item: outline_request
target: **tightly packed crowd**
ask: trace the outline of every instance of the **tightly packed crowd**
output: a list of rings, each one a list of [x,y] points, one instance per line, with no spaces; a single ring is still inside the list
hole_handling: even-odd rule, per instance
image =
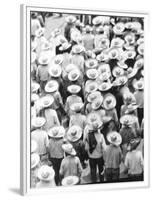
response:
[[[90,183],[116,182],[124,180],[127,181],[142,181],[144,172],[143,152],[144,128],[144,25],[143,19],[139,18],[106,16],[75,15],[57,16],[58,19],[64,18],[64,23],[60,28],[56,28],[52,30],[48,38],[45,37],[46,27],[44,19],[40,13],[33,12],[31,15],[31,187],[49,187],[62,185],[66,186],[71,185],[82,184],[83,172],[89,169]]]

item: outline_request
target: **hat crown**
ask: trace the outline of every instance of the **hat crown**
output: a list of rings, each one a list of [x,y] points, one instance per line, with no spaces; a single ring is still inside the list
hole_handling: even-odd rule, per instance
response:
[[[50,174],[48,171],[43,171],[45,172],[41,172],[43,173],[41,174],[43,178],[48,178]]]
[[[116,135],[112,135],[111,137],[111,141],[114,142],[117,140],[117,136]]]

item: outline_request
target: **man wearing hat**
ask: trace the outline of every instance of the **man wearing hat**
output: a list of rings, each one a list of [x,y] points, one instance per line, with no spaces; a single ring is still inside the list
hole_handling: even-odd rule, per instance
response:
[[[66,25],[64,28],[64,35],[67,39],[69,42],[71,40],[70,33],[71,33],[71,29],[75,27],[75,25],[76,17],[72,15],[70,15],[65,18],[67,24]]]
[[[65,153],[65,155],[64,159],[63,159],[60,167],[60,171],[59,172],[62,178],[64,178],[70,176],[76,176],[80,179],[82,172],[82,168],[81,163],[79,159],[76,155],[76,152],[72,145],[69,143],[65,144],[63,144],[62,147]]]
[[[128,173],[128,180],[135,181],[143,181],[144,164],[143,155],[142,157],[142,152],[138,150],[137,149],[138,146],[140,142],[140,139],[138,138],[134,139],[133,138],[130,142],[129,149],[131,150],[126,154],[125,163],[125,167],[124,172],[127,173]]]
[[[85,32],[82,36],[82,37],[84,48],[87,50],[85,51],[92,50],[94,49],[94,35],[92,33],[92,26],[91,28],[88,24],[85,28]]]
[[[120,134],[114,131],[112,132],[111,132],[107,135],[107,139],[110,144],[111,145],[108,145],[106,149],[104,159],[105,157],[105,175],[106,181],[110,182],[114,182],[119,180],[120,170],[120,166],[122,159],[122,154],[121,150],[119,146],[121,144],[122,140]]]
[[[53,166],[53,168],[55,172],[55,181],[56,185],[59,185],[60,182],[59,171],[61,163],[62,160],[64,156],[64,152],[62,148],[64,141],[63,139],[65,135],[65,131],[64,127],[60,126],[56,126],[52,128],[48,131],[49,141],[48,150],[49,154],[49,158]]]

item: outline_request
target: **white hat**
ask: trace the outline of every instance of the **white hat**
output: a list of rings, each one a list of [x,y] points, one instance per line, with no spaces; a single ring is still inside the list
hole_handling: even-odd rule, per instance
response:
[[[51,49],[52,46],[50,45],[52,44],[47,41],[43,42],[43,44],[41,46],[41,50],[43,51]]]
[[[71,24],[75,22],[76,21],[76,17],[72,15],[70,15],[65,18],[66,22]]]
[[[96,110],[101,107],[101,106],[103,102],[103,96],[100,96],[100,98],[98,98],[92,102],[91,106],[93,110]]]
[[[134,59],[136,55],[136,52],[133,50],[126,50],[124,53],[125,59]]]
[[[134,68],[140,69],[141,68],[144,66],[144,61],[143,57],[139,57],[141,58],[137,59],[134,65]]]
[[[130,34],[130,32],[126,34],[124,38],[124,40],[125,40],[127,44],[134,44],[135,42],[135,34],[131,32]]]
[[[39,99],[39,95],[35,94],[37,93],[32,93],[31,96],[31,101],[34,102],[38,100]]]
[[[42,65],[48,65],[50,61],[49,55],[45,53],[44,53],[42,54],[41,54],[38,60],[39,64]]]
[[[76,152],[72,145],[73,144],[68,143],[67,144],[63,144],[62,147],[63,150],[67,153],[73,156],[77,155],[76,154]]]
[[[125,76],[120,76],[118,77],[117,77],[113,83],[113,86],[121,86],[126,84],[128,80],[129,79]]]
[[[85,50],[84,46],[80,45],[74,45],[72,48],[72,52],[76,54],[78,54],[84,51]]]
[[[122,35],[124,32],[125,28],[125,24],[121,22],[119,22],[115,24],[113,28],[113,31],[115,35]]]
[[[115,96],[110,93],[109,93],[105,95],[104,98],[103,106],[106,110],[110,110],[114,108],[115,108],[116,104],[116,98],[114,97]]]
[[[40,87],[40,85],[36,82],[32,82],[31,85],[31,90],[32,94],[33,92],[37,92]]]
[[[143,90],[144,88],[144,80],[142,79],[138,80],[139,81],[136,80],[133,84],[134,88],[137,90]]]
[[[38,29],[35,31],[35,36],[39,38],[40,37],[44,35],[45,29],[46,28],[42,28],[42,27]]]
[[[125,114],[128,114],[132,112],[138,108],[138,105],[134,104],[131,104],[127,106],[127,111],[126,109]]]
[[[49,95],[47,95],[40,98],[41,107],[42,106],[43,108],[47,108],[47,107],[51,106],[54,101],[54,100],[53,96]]]
[[[32,139],[31,142],[31,153],[35,153],[37,150],[37,146],[38,146],[36,141]]]
[[[53,77],[60,77],[61,73],[62,73],[62,69],[60,65],[56,64],[52,65],[48,70],[49,74]]]
[[[50,167],[47,165],[43,165],[43,167],[42,165],[38,171],[38,177],[40,180],[47,181],[47,182],[53,180],[55,175],[55,173],[52,167]]]
[[[80,72],[78,68],[76,68],[72,70],[68,73],[68,79],[71,81],[76,81],[80,76]]]
[[[69,49],[71,46],[71,44],[67,42],[63,43],[62,44],[59,48],[60,51],[63,51]]]
[[[144,53],[144,43],[142,43],[138,46],[137,50],[140,55],[143,55]]]
[[[124,60],[121,60],[117,62],[117,64],[120,68],[125,69],[129,68],[128,67],[128,66],[125,62]]]
[[[67,87],[67,89],[70,93],[75,94],[79,93],[81,89],[81,86],[77,85],[71,85]]]
[[[106,91],[112,88],[112,84],[109,82],[102,82],[99,86],[99,90],[103,92],[104,91]]]
[[[65,69],[65,70],[68,74],[69,72],[75,69],[79,69],[78,68],[76,65],[72,64],[68,64]]]
[[[122,140],[121,136],[118,132],[114,131],[109,133],[108,132],[107,139],[109,142],[110,143],[115,145],[118,146],[121,144]]]
[[[96,81],[94,81],[88,80],[90,81],[86,81],[85,87],[85,91],[89,93],[96,91],[98,89],[98,85]]]
[[[40,162],[40,158],[38,154],[36,153],[32,153],[31,156],[31,169],[35,168],[39,163]]]
[[[37,55],[33,50],[31,53],[31,63],[34,63],[36,61]]]
[[[64,178],[63,179],[61,184],[64,186],[70,186],[77,185],[79,181],[79,178],[76,176],[68,176]]]
[[[102,64],[98,67],[98,71],[101,75],[101,73],[110,72],[110,65],[108,64]]]
[[[63,138],[65,135],[65,130],[63,126],[56,126],[52,127],[48,132],[48,134],[50,137],[57,138]]]
[[[58,65],[62,64],[63,60],[63,55],[60,54],[56,55],[53,59],[53,63],[57,65]]]
[[[81,127],[77,125],[75,125],[71,126],[68,130],[67,135],[67,139],[71,142],[75,142],[79,140],[80,139],[82,135],[82,131]]]
[[[123,47],[124,43],[124,40],[118,37],[114,38],[113,38],[111,42],[111,47],[114,47],[119,48]]]
[[[95,16],[97,17],[93,18],[92,22],[94,25],[98,25],[102,23],[103,21],[103,16]]]
[[[34,117],[36,118],[32,118],[32,126],[38,128],[42,127],[46,122],[46,119],[43,117]]]
[[[113,68],[112,73],[114,77],[118,77],[124,75],[124,70],[121,68],[117,66]]]
[[[87,77],[90,79],[96,79],[98,77],[98,73],[97,69],[88,69],[86,72]]]
[[[96,58],[99,62],[108,61],[109,58],[107,53],[102,53],[98,55],[97,56]]]
[[[94,91],[96,92],[92,92],[88,94],[87,101],[91,103],[91,102],[95,101],[95,100],[100,98],[101,96],[101,95],[100,91]]]
[[[85,66],[88,68],[96,68],[98,65],[98,61],[95,59],[89,58],[91,59],[86,60],[85,62]]]
[[[133,68],[129,67],[127,70],[127,75],[128,79],[132,78],[137,74],[138,70],[137,68]]]
[[[90,130],[93,130],[100,129],[103,124],[103,123],[100,118],[100,114],[99,116],[98,113],[94,112],[92,112],[88,114],[87,119],[87,123],[89,127]]]
[[[124,126],[128,126],[128,127],[132,125],[133,123],[133,117],[130,115],[123,115],[120,119],[120,123],[124,125]]]
[[[71,110],[77,112],[77,111],[81,111],[82,107],[83,109],[84,104],[81,102],[79,103],[72,103],[70,107]]]
[[[119,50],[116,48],[111,48],[109,51],[109,58],[112,59],[119,59]]]
[[[49,93],[52,92],[54,92],[58,90],[59,86],[58,82],[54,80],[52,80],[48,82],[47,83],[45,86],[45,91]]]

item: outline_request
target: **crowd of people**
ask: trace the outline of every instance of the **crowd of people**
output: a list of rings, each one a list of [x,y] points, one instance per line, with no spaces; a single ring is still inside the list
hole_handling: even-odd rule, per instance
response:
[[[66,186],[82,184],[83,171],[89,170],[90,183],[98,183],[128,181],[142,181],[144,176],[144,85],[144,23],[143,18],[110,16],[75,15],[56,16],[64,19],[63,26],[52,29],[48,38],[45,37],[46,29],[46,17],[43,18],[41,14],[37,12],[32,12],[31,15],[31,187],[37,187],[35,188],[58,186],[62,185]]]

